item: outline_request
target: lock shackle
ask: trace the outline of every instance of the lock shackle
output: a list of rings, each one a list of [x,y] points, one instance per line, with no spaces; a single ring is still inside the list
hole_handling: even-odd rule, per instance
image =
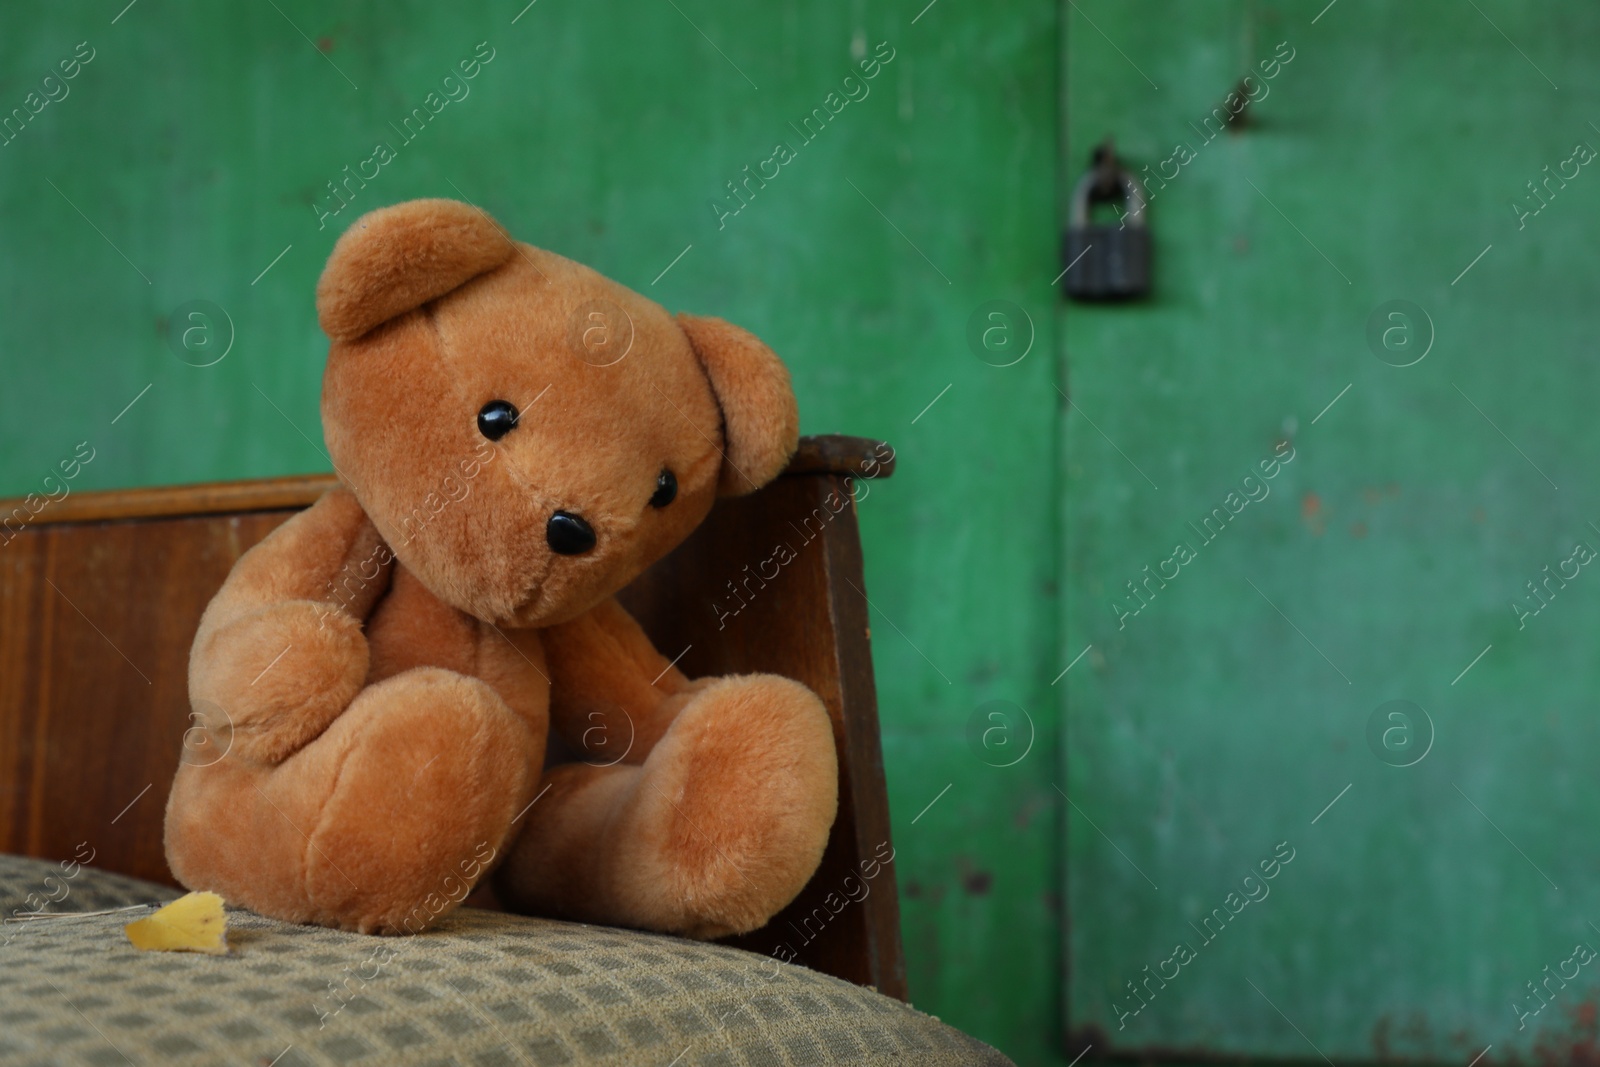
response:
[[[1122,198],[1128,207],[1122,219],[1123,223],[1141,228],[1145,226],[1145,214],[1147,203],[1143,188],[1133,174],[1119,167],[1114,176],[1122,191]],[[1089,224],[1091,197],[1103,174],[1096,169],[1090,169],[1078,182],[1074,188],[1070,203],[1069,224],[1075,227],[1083,227]]]

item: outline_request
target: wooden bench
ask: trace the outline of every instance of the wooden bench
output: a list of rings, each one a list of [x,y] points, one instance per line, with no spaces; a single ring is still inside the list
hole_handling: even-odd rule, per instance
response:
[[[190,719],[186,677],[190,645],[201,613],[241,554],[338,482],[329,474],[176,487],[75,493],[53,502],[40,497],[0,501],[0,852],[67,860],[82,841],[96,849],[96,866],[171,884],[162,849],[162,812]],[[828,435],[805,438],[785,474],[755,495],[720,502],[700,530],[621,595],[664,653],[686,648],[679,666],[691,676],[763,670],[799,679],[819,694],[832,714],[841,772],[839,813],[820,870],[797,900],[765,928],[730,942],[763,954],[788,944],[800,964],[906,999],[894,865],[862,884],[861,863],[892,847],[869,645],[868,612],[855,507],[836,503],[893,472],[893,452],[874,440]],[[768,562],[781,541],[796,557],[780,568]],[[853,901],[846,880],[869,891]]]

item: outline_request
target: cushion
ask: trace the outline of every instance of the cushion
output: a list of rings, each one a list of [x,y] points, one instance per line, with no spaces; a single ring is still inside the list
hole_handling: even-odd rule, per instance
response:
[[[179,893],[166,887],[84,867],[68,878],[61,864],[0,854],[0,909],[8,919],[47,898],[60,917],[0,925],[0,1064],[251,1064],[287,1067],[315,1064],[432,1065],[535,1065],[646,1064],[717,1067],[831,1064],[1008,1064],[1002,1054],[923,1013],[868,989],[742,950],[659,935],[463,908],[417,938],[381,938],[279,922],[229,908],[229,956],[135,951],[121,928]]]

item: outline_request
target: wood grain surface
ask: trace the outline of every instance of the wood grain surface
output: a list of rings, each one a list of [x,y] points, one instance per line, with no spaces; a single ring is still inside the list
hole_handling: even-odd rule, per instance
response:
[[[0,499],[0,544],[28,525],[155,517],[237,513],[306,507],[340,482],[332,472],[269,478],[175,486],[80,492],[53,501],[44,494]],[[825,473],[870,478],[886,477],[892,474],[896,460],[890,448],[875,440],[844,435],[804,436],[783,475]]]

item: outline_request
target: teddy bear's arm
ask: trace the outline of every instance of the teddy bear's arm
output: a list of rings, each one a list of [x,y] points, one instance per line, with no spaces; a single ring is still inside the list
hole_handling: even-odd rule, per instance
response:
[[[566,742],[592,759],[613,763],[625,749],[624,763],[642,763],[685,705],[708,683],[690,680],[657,650],[637,622],[615,599],[609,599],[579,618],[541,631],[551,677],[550,721],[552,729]]]
[[[526,724],[539,745],[534,764],[542,763],[543,742],[548,730],[547,712],[548,676],[539,631],[530,629],[505,630],[474,618],[436,597],[403,563],[395,563],[389,591],[368,620],[366,628],[370,655],[367,685],[372,685],[417,667],[436,667],[477,678],[489,685]]]
[[[393,557],[350,491],[341,488],[332,490],[242,556],[204,614],[191,651],[189,674],[191,702],[203,726],[230,729],[234,757],[277,763],[321,733],[360,690],[366,679],[369,653],[362,623],[389,586]]]

